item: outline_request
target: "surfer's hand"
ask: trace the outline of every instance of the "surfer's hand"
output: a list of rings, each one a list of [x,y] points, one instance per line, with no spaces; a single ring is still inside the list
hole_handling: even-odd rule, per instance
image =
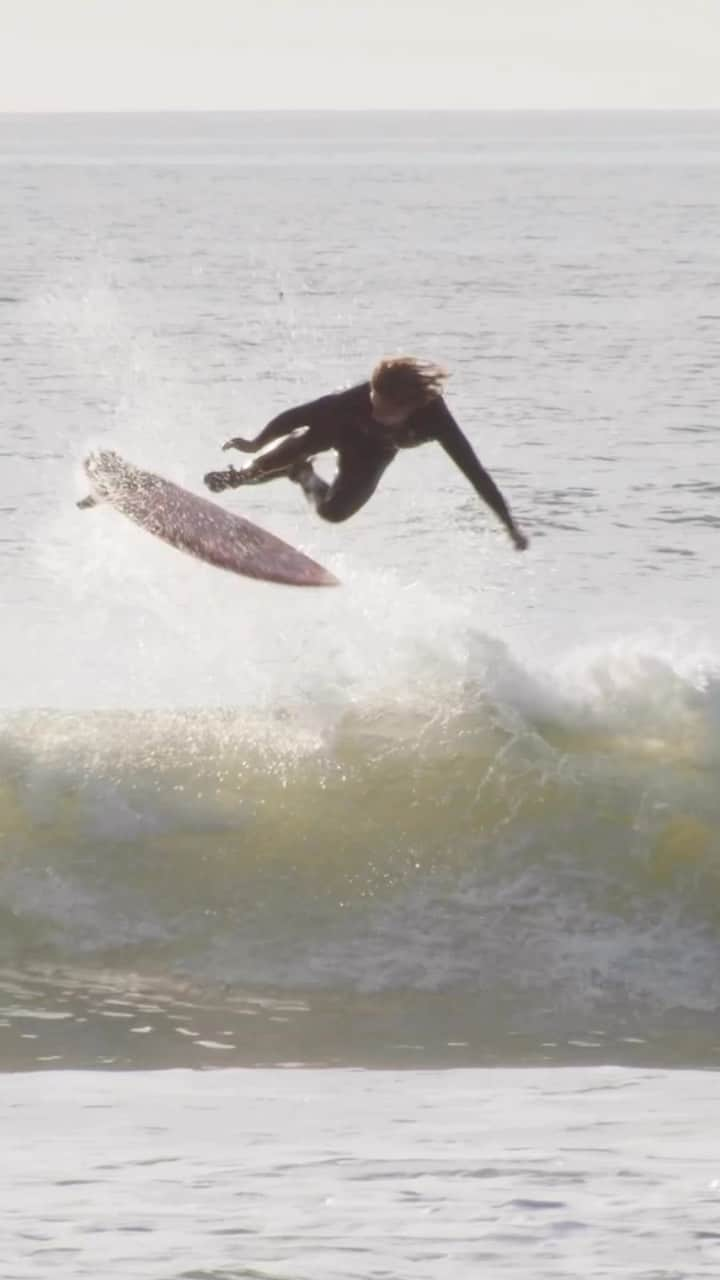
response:
[[[529,540],[517,527],[513,525],[508,530],[510,536],[513,542],[515,547],[518,551],[522,551],[526,550],[529,544]]]
[[[221,492],[227,488],[232,487],[236,473],[234,468],[230,467],[225,471],[208,472],[204,477],[204,483],[212,492],[217,493]]]
[[[234,437],[225,442],[222,447],[223,451],[232,449],[236,449],[242,452],[251,453],[255,452],[255,446],[253,441],[240,437]]]

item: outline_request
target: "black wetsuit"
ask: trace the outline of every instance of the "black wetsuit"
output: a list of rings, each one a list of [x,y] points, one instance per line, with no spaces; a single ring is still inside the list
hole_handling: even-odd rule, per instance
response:
[[[373,494],[385,470],[400,450],[435,441],[439,443],[484,500],[509,529],[513,520],[504,499],[440,396],[414,411],[401,427],[386,427],[373,418],[369,381],[347,390],[332,394],[285,411],[270,421],[253,442],[257,450],[277,439],[289,437],[247,469],[258,479],[267,478],[280,470],[331,449],[337,452],[339,469],[331,485],[314,476],[313,499],[318,513],[328,521],[341,522],[356,513]]]

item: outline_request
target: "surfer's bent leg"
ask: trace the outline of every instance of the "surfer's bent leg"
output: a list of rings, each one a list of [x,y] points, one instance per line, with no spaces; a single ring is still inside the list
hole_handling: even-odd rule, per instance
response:
[[[288,472],[288,477],[300,485],[304,493],[321,518],[329,522],[338,523],[345,521],[362,508],[375,491],[381,477],[393,455],[360,464],[355,460],[351,463],[343,463],[342,459],[335,479],[331,485],[318,476],[309,462],[299,463]]]

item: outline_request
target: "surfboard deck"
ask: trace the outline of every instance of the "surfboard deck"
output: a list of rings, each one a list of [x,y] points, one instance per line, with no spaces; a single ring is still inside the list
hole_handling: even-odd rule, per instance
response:
[[[204,562],[243,576],[286,585],[315,587],[339,585],[337,578],[319,564],[281,539],[244,518],[229,512],[214,502],[126,461],[113,450],[90,454],[83,464],[91,485],[91,495],[77,504],[81,508],[107,503],[150,534]]]

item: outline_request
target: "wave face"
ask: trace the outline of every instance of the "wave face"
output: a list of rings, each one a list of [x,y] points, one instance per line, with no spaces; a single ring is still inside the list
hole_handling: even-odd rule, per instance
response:
[[[485,640],[481,675],[396,702],[380,696],[353,706],[277,705],[272,711],[22,712],[4,716],[0,750],[0,825],[5,853],[0,881],[1,961],[13,974],[39,967],[123,975],[154,984],[184,983],[232,998],[264,996],[387,1010],[429,1009],[462,1044],[527,1033],[547,1044],[584,1026],[633,1041],[675,1021],[683,1034],[714,1034],[720,999],[720,792],[720,686],[709,669],[681,672],[667,660],[618,649],[584,655],[541,679],[520,668],[503,647]]]

